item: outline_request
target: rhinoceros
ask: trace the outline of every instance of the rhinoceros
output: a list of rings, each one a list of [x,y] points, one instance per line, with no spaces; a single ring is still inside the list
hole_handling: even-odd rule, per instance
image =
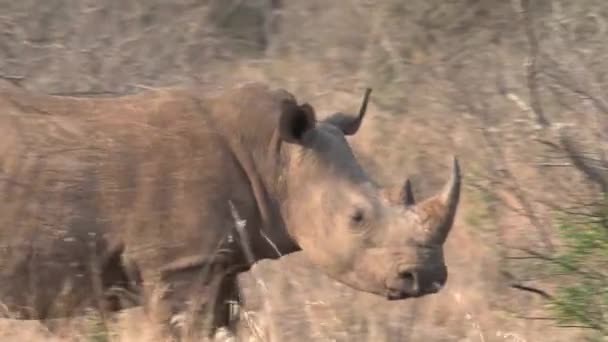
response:
[[[451,229],[459,201],[461,178],[457,157],[452,157],[452,171],[444,187],[435,195],[417,203],[413,197],[408,180],[398,192],[382,189],[360,166],[346,138],[357,133],[365,114],[371,88],[366,91],[359,114],[334,113],[319,121],[312,105],[299,102],[290,92],[258,83],[249,83],[217,92],[204,91],[195,87],[168,87],[109,97],[50,95],[4,84],[0,88],[0,298],[0,312],[12,318],[41,320],[78,315],[87,307],[110,313],[137,304],[169,335],[184,336],[184,331],[194,331],[195,319],[181,321],[182,330],[177,331],[175,318],[214,307],[207,316],[211,322],[207,332],[228,324],[224,301],[235,294],[236,276],[260,260],[273,259],[299,250],[324,274],[352,288],[395,300],[434,294],[446,284],[448,274],[442,247]]]

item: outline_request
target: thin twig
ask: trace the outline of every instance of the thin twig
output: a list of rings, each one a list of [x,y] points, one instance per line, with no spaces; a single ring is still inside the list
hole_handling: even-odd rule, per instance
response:
[[[545,291],[543,290],[528,286],[519,284],[511,284],[510,287],[516,289],[520,290],[534,293],[539,295],[546,299],[551,300],[554,298],[554,297]]]
[[[530,99],[530,106],[536,116],[537,123],[543,127],[543,128],[549,126],[550,124],[545,114],[540,98],[538,80],[538,66],[539,44],[534,28],[534,24],[530,12],[530,0],[521,0],[521,12],[524,23],[525,31],[529,46],[529,51],[528,60],[526,64],[527,74],[527,80]]]

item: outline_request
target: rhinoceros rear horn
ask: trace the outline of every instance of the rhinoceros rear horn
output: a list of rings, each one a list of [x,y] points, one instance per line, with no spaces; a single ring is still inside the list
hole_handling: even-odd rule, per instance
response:
[[[353,135],[357,132],[360,127],[364,117],[366,113],[368,103],[372,90],[371,88],[366,88],[364,96],[359,112],[357,116],[350,115],[339,112],[332,115],[324,121],[336,126],[340,128],[345,135]]]
[[[314,128],[316,120],[314,108],[307,103],[300,105],[290,100],[282,102],[281,114],[279,120],[279,130],[282,141],[283,140],[290,143],[301,143],[304,134],[308,131]]]
[[[415,200],[412,189],[411,185],[411,181],[407,178],[404,183],[401,189],[400,194],[400,199],[404,206],[411,206],[415,204]]]
[[[407,207],[411,207],[415,205],[415,198],[412,190],[411,181],[407,177],[403,184],[398,188],[390,188],[383,190],[385,195],[389,201],[393,204]]]
[[[427,235],[426,240],[431,243],[440,244],[444,243],[452,227],[459,201],[460,194],[461,176],[460,168],[457,158],[453,156],[453,163],[450,178],[444,186],[440,193],[418,204],[416,210],[421,216],[424,225],[423,230]]]

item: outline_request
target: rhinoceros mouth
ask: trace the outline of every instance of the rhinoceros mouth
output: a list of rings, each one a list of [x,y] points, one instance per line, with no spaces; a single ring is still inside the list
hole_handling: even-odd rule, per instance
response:
[[[430,287],[426,288],[418,293],[414,295],[407,292],[399,289],[395,289],[387,288],[385,292],[385,297],[390,301],[402,300],[410,298],[422,297],[424,296],[438,293],[444,287],[438,282],[433,282]]]
[[[395,289],[387,289],[385,297],[390,301],[393,301],[406,299],[411,297],[411,296],[403,291]]]

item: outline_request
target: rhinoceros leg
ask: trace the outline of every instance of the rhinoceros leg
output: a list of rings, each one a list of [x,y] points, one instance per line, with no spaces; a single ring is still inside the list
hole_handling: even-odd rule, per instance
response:
[[[144,300],[144,308],[149,318],[156,326],[162,336],[170,336],[177,340],[198,340],[208,337],[212,337],[218,328],[226,327],[229,331],[233,330],[234,318],[230,310],[230,300],[238,300],[238,285],[236,279],[237,273],[222,265],[206,264],[198,266],[166,272],[152,281],[147,281],[144,273]]]
[[[238,281],[237,274],[228,274],[223,279],[219,287],[218,292],[215,298],[212,329],[226,328],[231,333],[235,334],[239,315],[238,311],[236,310],[241,303],[241,299]]]
[[[102,267],[101,279],[104,292],[105,302],[104,310],[110,312],[114,312],[140,305],[141,305],[141,293],[142,279],[136,265],[122,255],[123,250],[121,249],[107,259]]]

